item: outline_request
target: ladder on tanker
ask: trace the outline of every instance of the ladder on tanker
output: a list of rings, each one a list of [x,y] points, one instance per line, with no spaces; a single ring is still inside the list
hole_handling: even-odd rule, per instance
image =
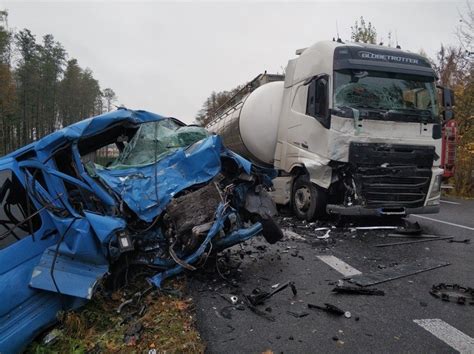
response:
[[[243,103],[243,99],[259,87],[267,83],[277,81],[284,81],[285,76],[281,74],[269,74],[265,71],[264,73],[258,75],[253,79],[247,83],[239,90],[220,106],[212,113],[213,117],[206,125],[206,129],[214,125],[218,122],[223,119],[236,110],[240,108]]]

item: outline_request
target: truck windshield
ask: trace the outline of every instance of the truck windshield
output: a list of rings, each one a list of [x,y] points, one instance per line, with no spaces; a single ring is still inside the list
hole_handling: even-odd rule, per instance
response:
[[[347,110],[351,108],[369,111],[373,114],[388,120],[401,120],[435,122],[438,118],[437,92],[433,77],[428,77],[387,72],[352,70],[343,70],[334,72],[334,109],[339,110]]]

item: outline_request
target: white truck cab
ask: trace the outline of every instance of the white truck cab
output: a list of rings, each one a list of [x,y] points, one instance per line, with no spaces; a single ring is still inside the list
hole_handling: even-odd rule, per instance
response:
[[[296,52],[298,57],[289,61],[283,81],[273,81],[279,77],[262,74],[245,86],[240,97],[234,97],[206,127],[221,136],[228,147],[257,163],[277,168],[280,174],[275,180],[274,200],[279,204],[291,204],[296,216],[309,220],[327,213],[350,215],[406,215],[412,213],[435,213],[439,211],[440,184],[443,171],[440,167],[441,145],[441,123],[437,100],[436,75],[427,59],[419,55],[393,48],[359,43],[344,43],[340,41],[323,41]],[[451,103],[447,99],[445,103],[450,108]]]

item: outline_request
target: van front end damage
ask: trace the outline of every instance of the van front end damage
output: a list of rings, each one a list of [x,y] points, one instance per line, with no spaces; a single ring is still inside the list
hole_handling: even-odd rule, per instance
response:
[[[93,296],[99,283],[117,284],[124,268],[143,265],[157,271],[148,281],[159,288],[164,280],[186,270],[196,270],[212,254],[261,234],[272,244],[283,236],[272,218],[276,213],[275,207],[266,191],[275,175],[274,170],[260,168],[222,146],[220,137],[208,134],[203,128],[186,125],[173,118],[166,118],[147,112],[122,109],[114,112],[88,119],[58,131],[0,159],[0,227],[0,289],[3,299],[0,309],[0,353],[18,352],[41,331],[56,321],[57,311],[78,308]]]

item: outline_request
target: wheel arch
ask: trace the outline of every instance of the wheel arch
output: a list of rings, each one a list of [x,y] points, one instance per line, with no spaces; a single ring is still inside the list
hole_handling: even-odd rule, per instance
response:
[[[290,170],[290,174],[294,177],[293,180],[293,184],[297,178],[305,174],[311,182],[324,189],[327,190],[331,184],[332,174],[332,168],[328,165],[324,165],[312,162],[305,163],[298,163],[293,165]]]

